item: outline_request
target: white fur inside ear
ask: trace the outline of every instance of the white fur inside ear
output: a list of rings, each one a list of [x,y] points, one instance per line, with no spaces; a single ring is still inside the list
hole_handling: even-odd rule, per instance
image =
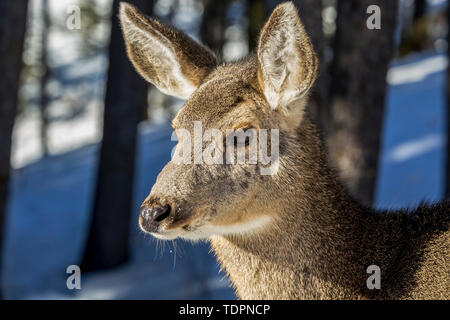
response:
[[[268,20],[269,25],[264,31],[260,39],[258,46],[258,57],[263,77],[264,85],[264,92],[267,100],[273,109],[286,107],[292,102],[301,98],[307,91],[307,85],[300,82],[302,70],[301,69],[301,52],[299,46],[302,36],[306,36],[299,24],[300,24],[295,7],[289,3],[282,5],[283,14],[274,21]]]
[[[144,74],[142,74],[146,80],[154,84],[158,89],[167,94],[175,96],[185,100],[198,88],[189,79],[185,77],[181,71],[181,67],[172,44],[161,34],[156,30],[152,31],[159,36],[154,36],[138,27],[130,20],[125,12],[121,11],[120,16],[125,36],[130,45],[139,49],[145,53],[145,57],[150,65],[154,66],[156,73],[155,78],[151,79]]]

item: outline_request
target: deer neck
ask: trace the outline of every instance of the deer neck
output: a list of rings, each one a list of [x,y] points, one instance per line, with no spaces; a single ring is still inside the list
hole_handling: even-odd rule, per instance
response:
[[[364,281],[346,278],[342,273],[359,273],[365,277],[365,270],[359,270],[354,263],[360,247],[360,221],[363,209],[347,195],[326,164],[319,140],[313,126],[308,120],[303,120],[304,127],[299,130],[298,139],[302,141],[304,154],[298,154],[296,168],[291,168],[281,173],[281,180],[296,182],[294,187],[278,184],[271,189],[272,193],[279,193],[280,197],[265,195],[259,200],[272,199],[264,205],[270,209],[272,201],[274,213],[271,223],[260,232],[236,236],[220,236],[211,238],[211,245],[223,267],[229,276],[240,298],[290,298],[307,299],[349,297],[355,291],[356,281]]]

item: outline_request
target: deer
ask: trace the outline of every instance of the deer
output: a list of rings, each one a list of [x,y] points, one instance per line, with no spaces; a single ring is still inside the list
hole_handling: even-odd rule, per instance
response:
[[[311,41],[292,2],[281,3],[273,11],[261,30],[255,52],[243,59],[227,63],[219,62],[214,53],[179,30],[141,13],[134,6],[121,2],[119,16],[128,56],[138,73],[162,92],[187,101],[172,120],[172,128],[192,132],[194,121],[201,121],[204,127],[220,130],[270,128],[279,130],[279,154],[276,174],[260,175],[261,164],[230,164],[206,165],[201,163],[179,164],[169,161],[159,174],[147,198],[143,201],[139,216],[139,228],[158,239],[169,240],[208,241],[222,268],[229,278],[238,298],[247,299],[450,299],[450,201],[444,201],[428,205],[423,203],[413,210],[386,211],[373,209],[358,203],[347,191],[327,159],[328,155],[317,128],[307,110],[309,95],[317,75],[318,61]],[[379,288],[370,286],[370,265],[379,270]]]

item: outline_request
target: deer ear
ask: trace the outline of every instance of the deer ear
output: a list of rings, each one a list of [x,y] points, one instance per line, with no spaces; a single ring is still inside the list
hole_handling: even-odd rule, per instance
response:
[[[186,100],[198,87],[211,70],[216,66],[217,62],[214,54],[182,32],[161,23],[142,14],[132,5],[122,2],[120,6],[120,19],[128,55],[139,74],[163,92]]]
[[[272,109],[281,109],[287,112],[294,111],[293,109],[303,109],[301,102],[303,97],[307,94],[316,77],[317,67],[317,59],[311,42],[299,18],[297,10],[291,2],[287,2],[276,7],[263,28],[260,35],[257,48],[258,68],[258,80],[262,88],[266,98]],[[302,110],[295,110],[296,113],[304,111]]]

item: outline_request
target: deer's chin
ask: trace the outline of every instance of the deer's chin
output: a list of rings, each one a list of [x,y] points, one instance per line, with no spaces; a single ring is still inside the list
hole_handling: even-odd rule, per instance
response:
[[[192,229],[188,230],[184,228],[178,228],[176,229],[164,230],[156,232],[150,232],[151,235],[158,239],[163,240],[173,240],[179,238],[186,240],[195,241],[207,239],[216,234],[211,234],[207,232],[204,232],[201,228],[193,230]]]
[[[257,233],[262,232],[271,224],[272,218],[266,215],[263,215],[246,221],[225,225],[217,225],[207,224],[196,227],[191,227],[187,228],[185,227],[181,229],[179,237],[188,240],[197,240],[208,239],[212,237],[219,236],[225,236],[238,235],[242,236],[249,235]]]
[[[158,232],[158,233],[153,232],[149,232],[152,236],[158,239],[163,240],[173,240],[181,236],[178,233],[171,230],[171,231]]]
[[[148,233],[149,233],[154,237],[160,240],[173,240],[179,238],[187,240],[196,241],[206,239],[214,235],[204,231],[200,228],[194,230],[190,228],[189,229],[183,228],[178,228],[174,229],[164,230],[159,230],[156,232],[150,232],[143,230]]]
[[[245,222],[235,223],[227,225],[210,225],[208,224],[194,227],[192,226],[185,226],[180,228],[170,229],[160,229],[156,232],[148,232],[154,237],[161,240],[173,240],[177,238],[181,238],[187,240],[196,241],[210,238],[216,236],[243,235],[255,234],[264,230],[270,223],[272,219],[269,216],[263,215]]]

